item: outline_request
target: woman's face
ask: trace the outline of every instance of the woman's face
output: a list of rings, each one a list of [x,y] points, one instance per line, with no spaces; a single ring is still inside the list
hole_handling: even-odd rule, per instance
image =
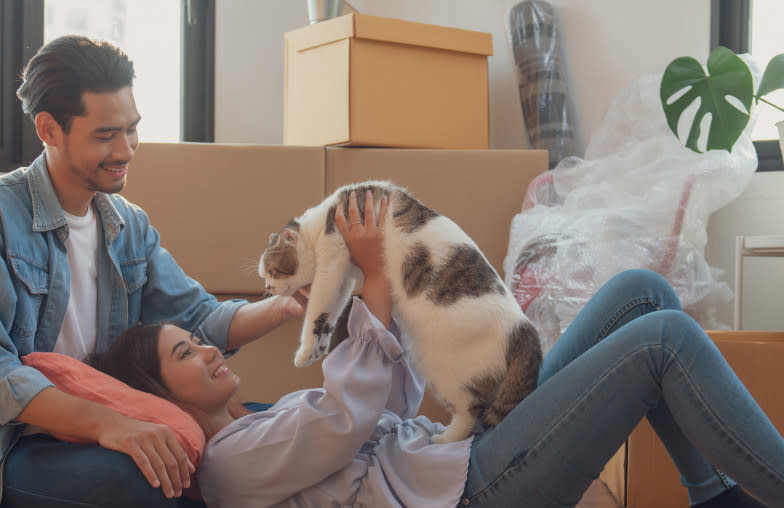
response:
[[[166,324],[161,328],[158,344],[158,351],[161,364],[161,377],[166,386],[180,402],[190,404],[208,413],[223,409],[239,388],[240,380],[224,362],[223,356],[215,347],[202,344],[199,338],[174,325]]]

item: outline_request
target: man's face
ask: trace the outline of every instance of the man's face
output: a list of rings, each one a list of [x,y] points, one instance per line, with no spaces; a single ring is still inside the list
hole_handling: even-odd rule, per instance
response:
[[[84,92],[83,97],[87,113],[83,116],[73,116],[70,132],[63,135],[62,145],[58,147],[54,165],[59,176],[72,191],[116,193],[124,187],[128,165],[138,145],[137,125],[140,119],[130,86],[114,92],[98,93]]]

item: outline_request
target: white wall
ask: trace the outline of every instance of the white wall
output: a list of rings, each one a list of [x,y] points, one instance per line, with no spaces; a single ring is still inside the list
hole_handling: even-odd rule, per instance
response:
[[[661,0],[654,2],[619,0],[551,0],[562,35],[562,54],[572,97],[572,120],[576,129],[577,153],[582,154],[592,127],[601,119],[610,100],[641,73],[660,70],[673,58],[686,54],[701,58],[707,57],[709,34],[709,2],[683,2],[679,0]],[[283,33],[308,24],[306,0],[223,0],[216,3],[216,142],[283,143]],[[363,13],[493,33],[494,55],[489,58],[491,134],[491,148],[526,148],[527,142],[522,121],[513,60],[504,29],[506,12],[517,0],[352,0],[350,5]]]
[[[702,60],[708,56],[710,28],[710,2],[684,2],[680,0],[637,1],[621,0],[551,0],[561,32],[561,46],[571,98],[571,119],[576,131],[576,155],[582,155],[591,133],[615,95],[644,72],[661,72],[671,59],[688,54]],[[281,144],[283,139],[283,33],[307,24],[306,0],[219,0],[216,5],[216,141],[267,144]],[[504,30],[506,10],[518,0],[349,0],[359,12],[492,33],[495,53],[489,60],[491,127],[491,148],[527,148],[520,109],[513,61]],[[779,197],[784,193],[784,174],[756,174],[747,193],[729,207],[713,215],[709,228],[708,261],[726,271],[724,277],[732,287],[734,236],[738,234],[781,232],[782,216]],[[747,261],[744,327],[750,329],[784,329],[784,313],[777,312],[778,287],[772,280],[784,281],[784,271],[774,259]],[[733,311],[730,304],[720,309],[719,319],[730,325]]]

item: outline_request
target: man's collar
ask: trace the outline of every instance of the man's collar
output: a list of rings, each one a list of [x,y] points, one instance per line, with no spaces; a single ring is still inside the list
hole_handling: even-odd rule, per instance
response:
[[[40,232],[53,230],[65,226],[67,222],[53,186],[46,161],[45,152],[42,152],[28,168],[28,179],[32,202],[33,220],[33,231]]]
[[[35,159],[28,169],[28,178],[31,196],[33,213],[33,231],[40,232],[54,230],[62,227],[68,224],[53,186],[49,172],[44,152]],[[111,243],[124,226],[124,221],[107,194],[99,192],[93,198],[92,203],[97,209],[101,218],[107,243]]]

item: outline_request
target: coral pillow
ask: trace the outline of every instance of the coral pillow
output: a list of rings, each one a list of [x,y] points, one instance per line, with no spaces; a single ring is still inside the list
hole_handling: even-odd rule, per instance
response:
[[[134,389],[122,382],[74,358],[57,353],[35,352],[22,357],[22,363],[41,371],[59,390],[74,396],[101,404],[123,415],[142,421],[166,425],[172,429],[176,438],[194,466],[198,466],[206,443],[205,435],[195,419],[173,403],[151,394]],[[59,439],[74,442],[79,441],[68,436],[54,435]]]

